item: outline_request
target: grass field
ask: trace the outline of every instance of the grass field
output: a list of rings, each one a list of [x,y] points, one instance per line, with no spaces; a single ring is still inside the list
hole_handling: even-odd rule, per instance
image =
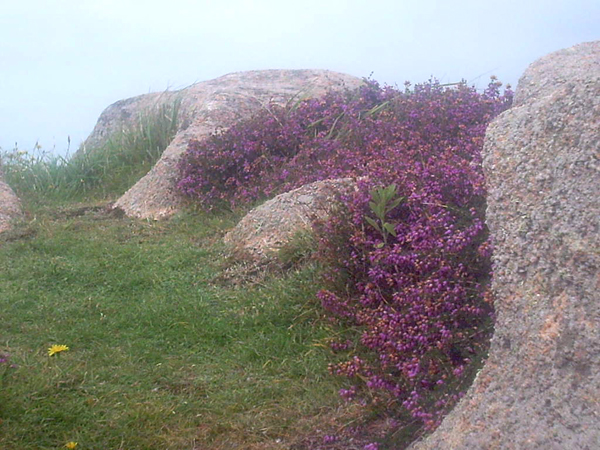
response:
[[[0,235],[0,449],[217,450],[242,449],[335,450],[400,450],[427,432],[423,421],[381,384],[378,375],[404,377],[407,386],[421,391],[424,408],[449,408],[471,382],[486,355],[487,341],[474,337],[487,336],[491,321],[476,324],[468,346],[459,335],[454,345],[465,348],[469,364],[462,377],[444,379],[442,388],[379,367],[381,360],[410,359],[410,353],[395,350],[397,326],[393,320],[373,321],[367,326],[360,317],[362,300],[350,307],[352,320],[336,320],[336,312],[327,313],[315,294],[329,285],[340,261],[321,254],[320,262],[334,267],[321,267],[310,258],[316,240],[300,234],[280,253],[280,268],[261,275],[244,273],[244,262],[228,257],[221,241],[224,233],[235,225],[245,211],[200,213],[190,209],[166,221],[140,221],[117,215],[106,209],[154,165],[179,127],[179,101],[140,113],[138,122],[119,129],[97,147],[64,158],[37,148],[0,153],[3,176],[24,203],[25,217],[12,231]],[[441,357],[434,336],[428,341],[427,327],[406,327],[402,339],[428,343],[435,361],[422,375],[442,378],[456,367],[450,349]],[[446,319],[430,298],[446,298],[426,288],[414,305],[432,307],[423,320],[435,322]],[[388,281],[402,273],[397,267],[377,268],[375,264],[353,268],[355,280],[370,279],[372,267]],[[384,237],[379,250],[396,234],[389,231],[386,214],[371,208],[379,221],[364,219]],[[378,337],[394,344],[373,352],[361,341],[370,325],[379,330]],[[351,398],[354,385],[363,386],[359,395],[345,403],[339,393]],[[392,297],[386,299],[396,308],[393,315],[407,314]],[[436,286],[453,285],[442,272]],[[354,369],[359,356],[368,362],[366,368]],[[359,246],[369,253],[371,244],[361,237]],[[69,348],[51,355],[49,349],[59,345]],[[437,106],[426,102],[424,113]],[[389,199],[380,201],[383,212]],[[415,286],[430,286],[416,279]]]
[[[308,448],[304,442],[316,433],[336,433],[336,428],[353,420],[353,411],[345,411],[337,394],[342,382],[328,375],[326,366],[332,356],[326,344],[332,333],[315,300],[318,268],[310,265],[270,279],[261,284],[237,288],[218,281],[224,265],[220,237],[235,222],[232,215],[184,215],[165,222],[144,222],[112,216],[89,204],[52,208],[37,207],[17,229],[0,237],[0,351],[10,354],[10,362],[0,366],[0,449],[58,449],[73,441],[79,449],[161,449]],[[48,356],[50,345],[67,345],[69,350]]]
[[[268,277],[259,284],[237,286],[226,281],[227,260],[221,243],[224,232],[240,219],[232,214],[196,214],[190,211],[165,222],[139,221],[106,213],[105,205],[117,198],[154,164],[174,134],[179,102],[141,115],[139,123],[112,137],[101,149],[67,159],[35,149],[31,152],[18,150],[1,153],[5,178],[23,200],[26,218],[0,239],[0,449],[60,449],[77,442],[77,449],[309,449],[326,436],[335,434],[362,416],[356,406],[344,405],[337,393],[345,381],[330,376],[326,368],[333,358],[327,342],[335,336],[315,296],[319,286],[319,267],[309,264]],[[301,259],[307,248],[301,248],[297,259],[292,248],[285,256],[291,261]],[[69,349],[49,356],[49,347],[63,344]]]

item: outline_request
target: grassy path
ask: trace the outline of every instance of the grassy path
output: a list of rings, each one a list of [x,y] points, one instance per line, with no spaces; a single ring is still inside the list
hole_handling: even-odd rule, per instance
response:
[[[41,213],[34,221],[0,243],[0,352],[8,352],[16,368],[0,367],[0,449],[60,449],[69,441],[78,442],[78,449],[177,449],[290,448],[318,424],[325,430],[339,403],[339,381],[327,375],[328,350],[323,347],[331,333],[315,302],[316,270],[310,267],[255,287],[238,288],[212,285],[221,264],[219,236],[231,223],[230,219],[199,216],[176,219],[166,223],[140,222],[93,213],[78,215]],[[49,357],[47,350],[53,344],[66,344],[70,349]]]

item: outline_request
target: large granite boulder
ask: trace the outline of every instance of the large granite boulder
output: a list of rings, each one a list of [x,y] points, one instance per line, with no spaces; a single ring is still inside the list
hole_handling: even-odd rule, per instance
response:
[[[22,215],[21,205],[18,198],[8,184],[6,184],[1,169],[0,172],[0,233],[7,231],[11,228],[11,222]]]
[[[337,204],[336,198],[340,194],[356,188],[356,182],[350,178],[343,178],[314,182],[275,197],[249,212],[224,238],[225,242],[230,246],[234,254],[242,254],[259,265],[268,264],[277,258],[280,249],[290,243],[297,233],[311,230],[311,225],[315,219],[324,219],[332,212],[332,208]]]
[[[184,90],[180,91],[167,91],[155,93],[149,93],[126,99],[117,101],[109,106],[101,113],[93,130],[75,154],[74,157],[78,157],[84,154],[91,154],[95,152],[102,151],[102,145],[111,138],[114,134],[123,130],[134,128],[139,124],[140,117],[146,114],[148,115],[154,112],[158,112],[161,108],[172,107],[174,103],[180,94]],[[179,127],[184,126],[190,113],[189,108],[189,102],[179,107]]]
[[[493,288],[495,295],[497,322],[488,359],[467,394],[431,436],[413,445],[413,449],[532,449],[555,450],[600,448],[600,249],[598,235],[600,224],[600,40],[553,53],[533,63],[519,81],[514,107],[497,118],[488,128],[484,150],[484,163],[489,191],[487,221],[495,243]]]
[[[233,73],[213,80],[197,83],[180,91],[148,94],[121,101],[109,106],[101,115],[95,128],[80,151],[92,151],[120,127],[134,123],[141,112],[150,108],[157,108],[179,98],[181,102],[180,111],[181,122],[179,131],[154,168],[118,200],[114,206],[123,210],[127,215],[143,218],[159,218],[171,215],[179,209],[182,200],[174,189],[177,163],[191,139],[200,140],[219,128],[227,128],[237,121],[261,110],[267,111],[269,104],[284,104],[288,102],[321,95],[330,89],[357,88],[363,81],[352,76],[325,70],[267,70]]]

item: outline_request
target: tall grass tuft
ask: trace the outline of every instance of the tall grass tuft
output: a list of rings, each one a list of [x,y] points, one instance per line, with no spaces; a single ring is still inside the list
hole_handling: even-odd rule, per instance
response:
[[[181,99],[177,99],[171,103],[140,113],[138,121],[133,125],[126,127],[110,136],[108,140],[99,147],[78,151],[71,157],[58,155],[42,150],[37,143],[32,151],[26,151],[15,148],[11,151],[0,153],[1,165],[7,182],[21,197],[34,202],[63,201],[110,198],[123,193],[152,167],[160,157],[177,132]]]

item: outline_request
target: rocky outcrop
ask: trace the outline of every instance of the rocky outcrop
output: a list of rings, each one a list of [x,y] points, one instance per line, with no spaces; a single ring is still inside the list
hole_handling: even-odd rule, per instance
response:
[[[0,233],[7,231],[11,228],[11,222],[22,215],[21,205],[18,198],[8,184],[5,183],[3,175],[0,169]]]
[[[114,131],[135,120],[144,109],[159,107],[177,98],[181,100],[180,112],[181,124],[179,131],[154,168],[118,200],[114,206],[123,210],[127,215],[143,218],[159,218],[171,215],[179,209],[181,200],[174,188],[178,161],[191,139],[200,140],[219,128],[227,128],[237,121],[261,110],[266,112],[269,104],[284,104],[288,102],[321,95],[330,89],[355,88],[363,81],[353,76],[322,70],[268,70],[233,73],[213,80],[197,83],[180,91],[144,95],[114,103],[103,112],[93,132],[84,144],[85,151],[91,151],[105,140]]]
[[[497,118],[488,128],[484,150],[484,163],[489,191],[487,221],[495,243],[493,288],[495,295],[497,322],[488,359],[465,397],[430,437],[413,445],[413,449],[537,449],[552,450],[600,448],[600,250],[598,234],[600,223],[600,42],[592,42],[553,53],[533,63],[519,81],[514,107]]]
[[[78,151],[73,155],[76,157],[85,154],[89,154],[98,151],[102,151],[102,145],[112,136],[121,130],[134,128],[138,123],[141,115],[150,113],[154,110],[158,110],[162,107],[171,106],[180,94],[180,91],[166,91],[159,93],[150,93],[118,101],[106,108],[101,114],[92,132],[84,142]],[[180,126],[183,125],[187,115],[191,112],[180,107]],[[187,102],[186,107],[190,106]]]
[[[257,264],[265,264],[277,256],[279,249],[288,244],[297,233],[304,230],[310,230],[313,220],[325,218],[331,211],[337,195],[355,187],[355,181],[349,178],[318,181],[277,196],[251,211],[240,221],[236,227],[225,236],[225,242],[230,245],[234,252],[243,254],[251,259]]]

